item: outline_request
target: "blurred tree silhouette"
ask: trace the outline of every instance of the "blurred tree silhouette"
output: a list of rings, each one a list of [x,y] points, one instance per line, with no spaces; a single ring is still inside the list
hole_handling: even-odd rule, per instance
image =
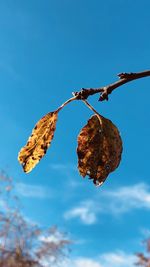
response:
[[[3,172],[1,172],[0,177],[1,186],[0,191],[0,267],[38,267],[49,266],[55,265],[60,263],[63,258],[67,255],[68,247],[71,242],[67,238],[65,234],[60,232],[56,227],[52,227],[46,230],[41,229],[40,227],[32,223],[25,219],[21,212],[21,207],[20,202],[17,196],[15,196],[14,191],[13,179],[8,176]]]
[[[146,247],[146,252],[144,253],[137,253],[138,260],[136,264],[136,265],[146,267],[150,267],[150,238],[149,238],[145,240],[144,243]]]

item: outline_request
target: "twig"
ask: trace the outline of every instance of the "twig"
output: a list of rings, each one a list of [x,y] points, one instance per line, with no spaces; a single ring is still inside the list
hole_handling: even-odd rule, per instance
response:
[[[92,110],[94,113],[98,115],[99,118],[100,115],[94,108],[87,100],[82,100],[87,107],[88,105],[88,108]]]
[[[62,109],[68,104],[73,101],[77,99],[76,95],[75,97],[74,95],[73,97],[69,99],[60,106],[59,106],[57,110],[54,111],[57,112],[58,112]]]
[[[78,100],[83,100],[87,99],[90,95],[93,95],[97,93],[101,93],[100,94],[99,102],[100,101],[108,100],[108,95],[112,93],[112,91],[126,83],[130,82],[134,80],[150,76],[150,70],[145,71],[136,73],[120,73],[118,74],[119,80],[113,83],[103,87],[97,88],[82,88],[80,92],[74,92],[73,95],[77,97],[75,98]]]

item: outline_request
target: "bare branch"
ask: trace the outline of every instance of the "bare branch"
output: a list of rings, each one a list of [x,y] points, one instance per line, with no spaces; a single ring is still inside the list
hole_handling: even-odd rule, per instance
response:
[[[75,92],[73,93],[77,100],[84,100],[88,98],[90,96],[95,94],[100,93],[100,96],[99,101],[109,100],[108,99],[108,95],[112,93],[112,91],[121,86],[124,84],[125,84],[134,80],[150,76],[150,70],[145,71],[136,73],[120,73],[118,74],[119,80],[113,83],[103,87],[97,88],[82,88],[80,92]]]

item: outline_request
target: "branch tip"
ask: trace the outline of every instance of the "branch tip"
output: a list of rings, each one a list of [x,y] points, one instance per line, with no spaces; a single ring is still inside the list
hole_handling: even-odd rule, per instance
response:
[[[124,84],[125,84],[134,80],[150,76],[150,70],[148,70],[144,71],[135,73],[131,72],[129,73],[123,72],[116,75],[119,77],[119,78],[120,79],[115,82],[106,86],[98,88],[82,88],[81,91],[77,92],[74,92],[73,94],[76,98],[76,100],[86,100],[88,97],[97,93],[100,93],[100,96],[99,101],[104,101],[104,100],[108,101],[108,95],[112,93],[112,91],[121,86]]]

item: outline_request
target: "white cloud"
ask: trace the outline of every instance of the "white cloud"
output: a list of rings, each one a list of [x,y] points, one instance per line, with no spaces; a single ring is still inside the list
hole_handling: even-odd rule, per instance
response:
[[[80,202],[77,206],[73,207],[64,214],[65,219],[70,219],[79,218],[83,224],[93,224],[97,222],[98,220],[98,216],[101,214],[108,214],[114,216],[123,214],[131,211],[135,209],[139,209],[143,208],[146,209],[150,209],[150,189],[147,184],[143,183],[139,183],[131,186],[127,186],[119,187],[114,190],[102,190],[95,194],[91,200],[86,199],[86,200]]]
[[[102,267],[102,265],[97,261],[92,259],[86,258],[80,258],[75,260],[74,261],[73,263],[72,261],[72,267],[86,267],[84,266],[89,267]]]
[[[46,235],[42,234],[43,235],[39,236],[39,241],[41,241],[48,244],[48,247],[53,249],[54,248],[57,246],[63,249],[63,243],[64,245],[64,246],[71,243],[71,240],[67,237],[65,233],[60,232],[56,227],[52,227],[49,231],[44,234]],[[62,260],[58,258],[60,257],[57,257],[57,253],[53,253],[49,253],[49,255],[41,257],[40,262],[42,266],[47,267],[51,266],[52,267],[59,266],[59,262]],[[62,267],[63,264],[62,261],[60,266]],[[57,262],[57,258],[58,260],[58,265]],[[65,255],[63,258],[65,259]],[[51,250],[49,251],[51,252]]]
[[[64,218],[67,219],[79,218],[80,219],[82,223],[89,225],[94,224],[96,221],[96,210],[92,209],[93,203],[92,201],[87,201],[83,203],[82,203],[77,207],[75,207],[71,209],[64,214]]]
[[[111,267],[109,266],[118,267],[133,267],[136,261],[137,261],[136,256],[132,254],[128,254],[123,251],[117,251],[115,252],[111,252],[105,253],[99,256],[100,262],[102,263],[102,267]]]
[[[130,186],[121,187],[113,191],[105,191],[104,196],[108,201],[111,200],[110,203],[110,205],[108,209],[111,213],[124,213],[136,208],[137,209],[141,208],[150,209],[150,191],[148,185],[147,185],[144,183],[141,183]]]
[[[57,244],[59,244],[62,240],[70,242],[69,241],[69,239],[62,233],[56,228],[54,228],[56,227],[52,228],[50,233],[48,234],[50,235],[41,235],[39,238],[39,240],[44,242],[47,243],[52,243],[50,242]]]
[[[134,267],[135,262],[137,261],[136,256],[126,253],[122,251],[116,251],[114,252],[110,252],[99,255],[96,259],[88,258],[84,257],[80,257],[75,259],[69,260],[61,265],[61,267],[71,267],[69,266],[76,267],[116,267]]]
[[[47,198],[52,197],[52,193],[49,188],[48,190],[46,187],[45,187],[38,185],[33,185],[22,183],[16,183],[15,188],[16,192],[24,197],[37,198]]]
[[[70,259],[64,260],[60,263],[56,266],[64,267],[103,267],[103,265],[101,265],[99,261],[94,259],[83,257],[79,257],[75,259]],[[49,267],[50,265],[50,261],[48,262],[44,262],[44,267]],[[56,265],[57,264],[51,264],[51,267],[55,267]],[[43,262],[42,263],[43,265]]]

